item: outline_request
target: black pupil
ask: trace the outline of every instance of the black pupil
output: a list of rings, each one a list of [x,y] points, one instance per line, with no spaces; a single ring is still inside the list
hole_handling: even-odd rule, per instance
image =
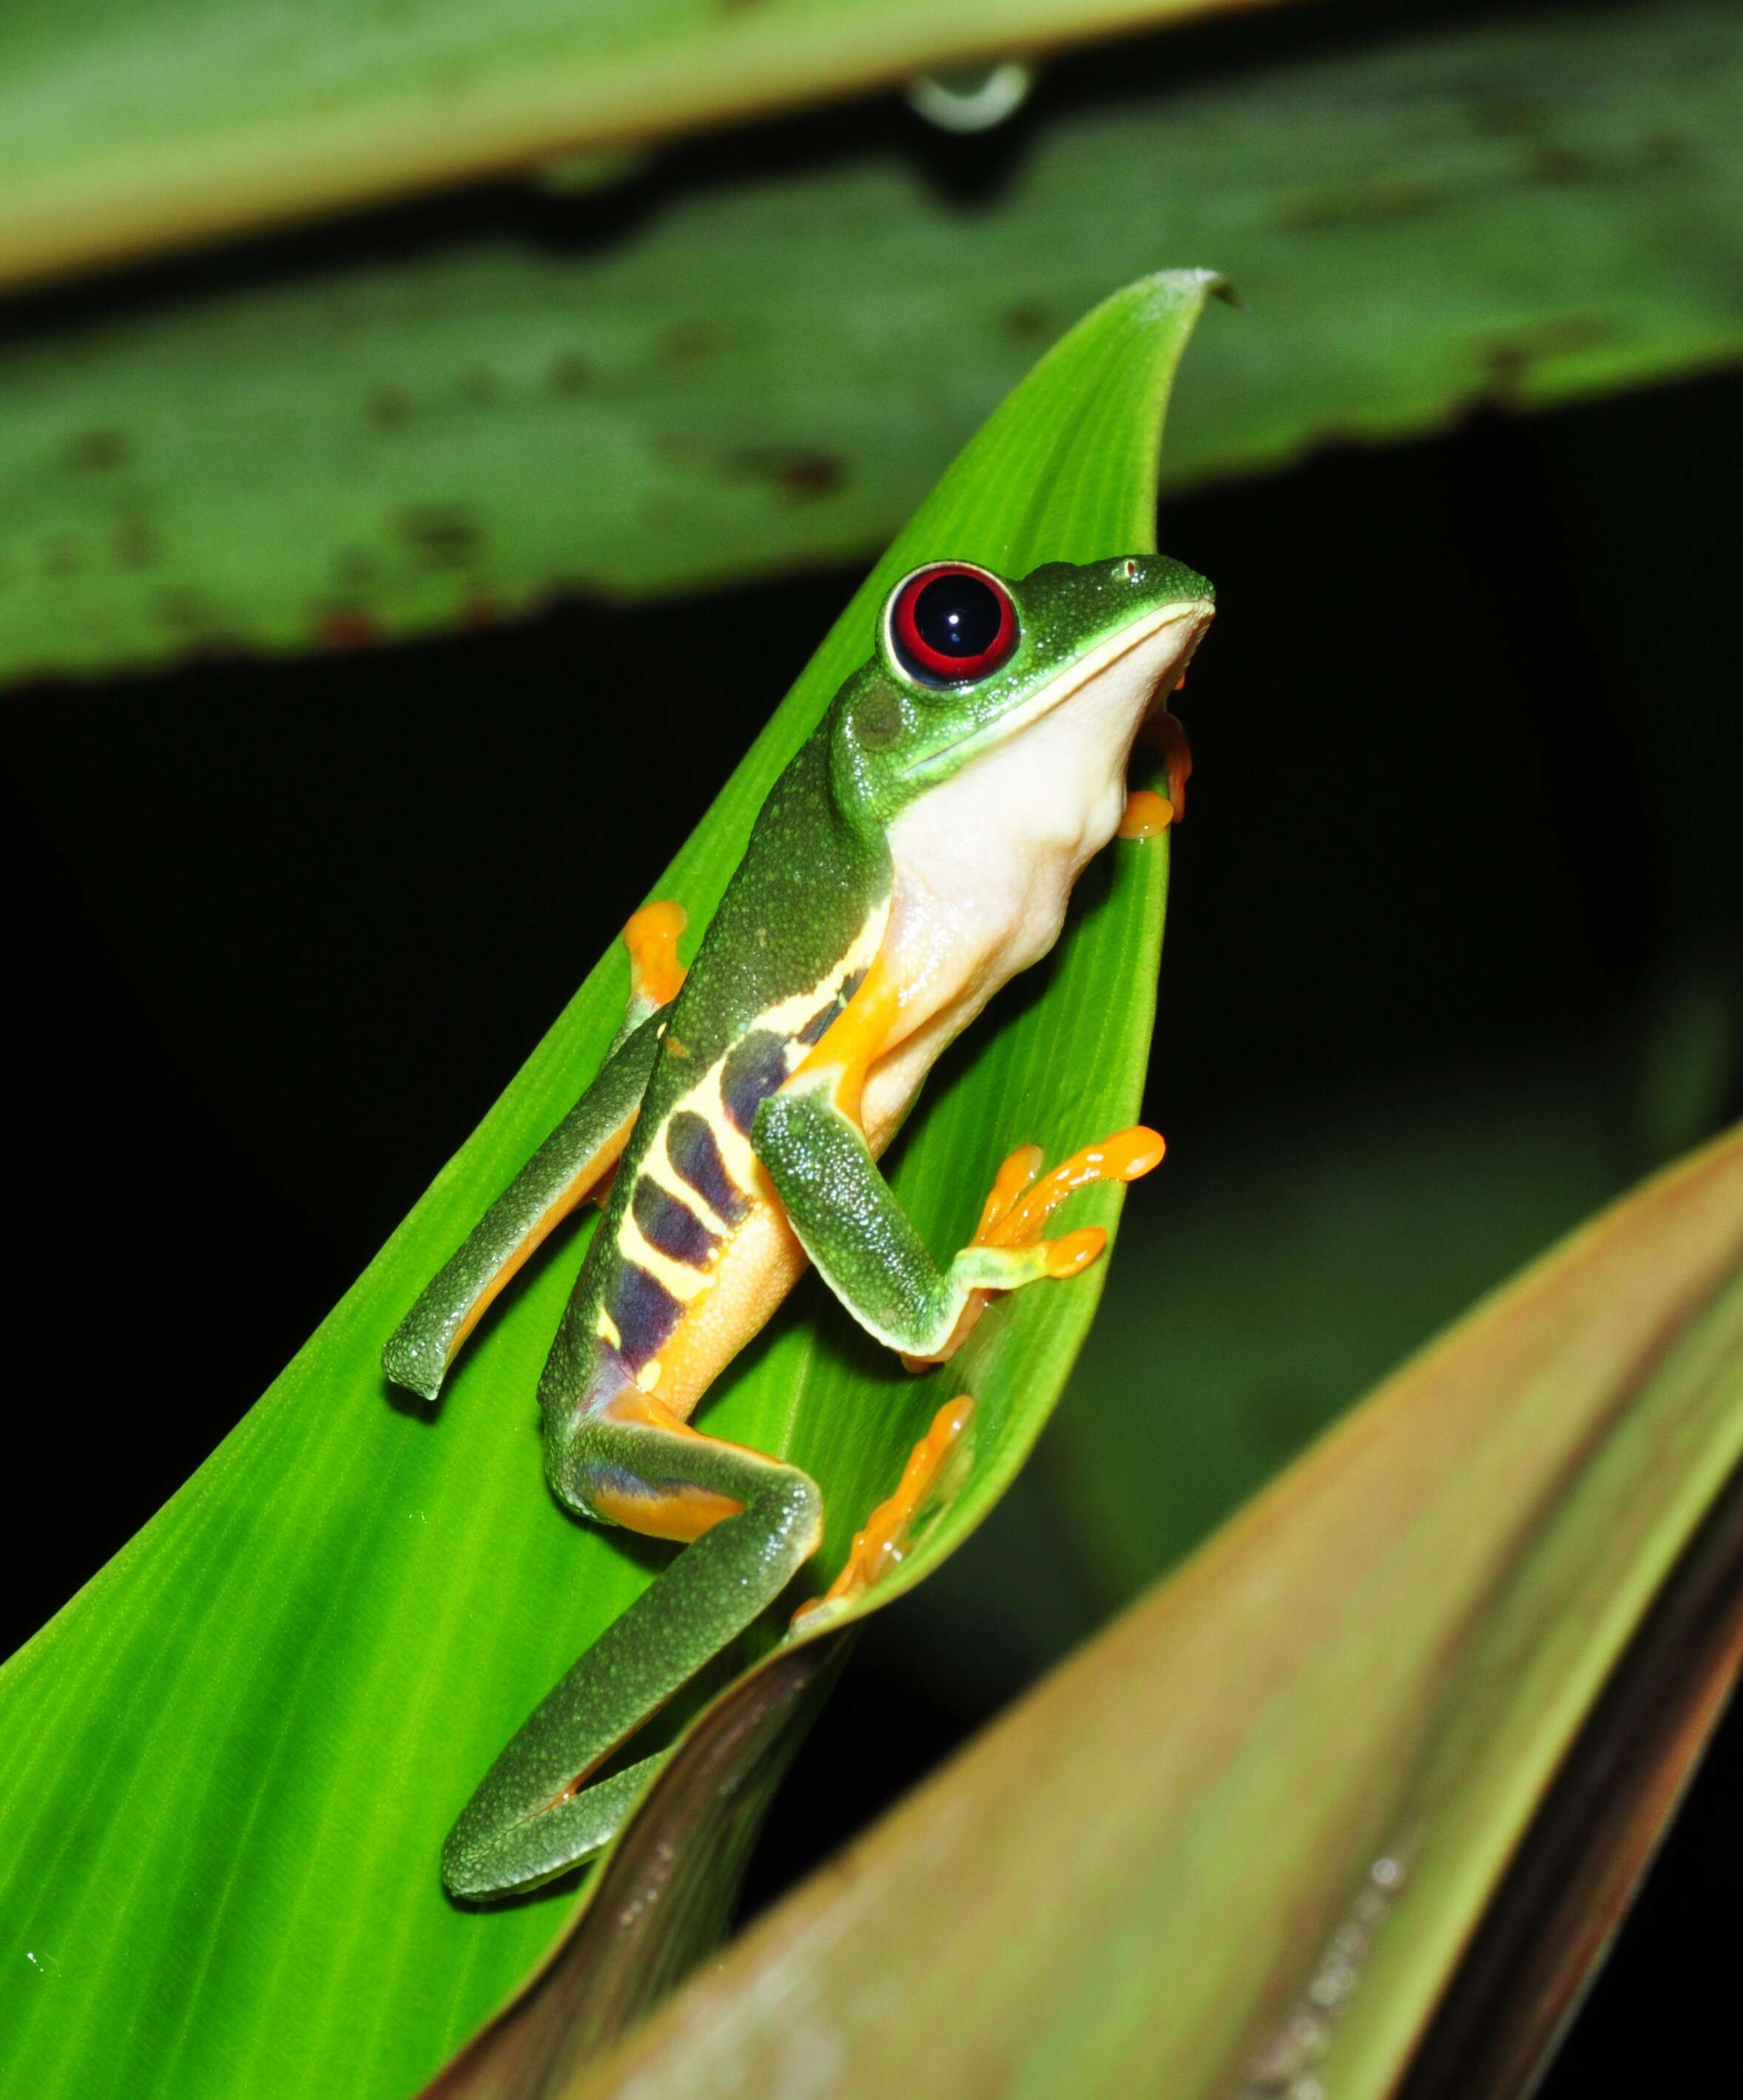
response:
[[[970,575],[954,574],[938,577],[923,587],[914,606],[914,624],[920,638],[937,655],[952,659],[973,658],[985,654],[996,641],[1002,622],[1002,608],[997,595],[986,581]]]

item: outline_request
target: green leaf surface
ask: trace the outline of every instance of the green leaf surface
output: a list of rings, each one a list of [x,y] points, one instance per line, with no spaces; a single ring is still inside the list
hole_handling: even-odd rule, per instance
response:
[[[942,11],[925,0],[761,0],[749,7],[699,0],[319,0],[286,7],[268,0],[12,0],[0,20],[0,286],[466,177],[523,168],[553,156],[641,143],[701,125],[902,82],[934,66],[1055,46],[1141,24],[1211,13],[1230,0],[975,0]]]
[[[833,2091],[916,2100],[981,2091],[1087,2098],[1164,2092],[1175,2100],[1318,2092],[1370,2100],[1396,2091],[1476,1925],[1656,1597],[1692,1567],[1710,1602],[1735,1582],[1741,1532],[1728,1489],[1743,1451],[1743,1133],[1732,1133],[1624,1201],[1473,1313],[1318,1442],[1202,1551],[851,1850],[752,1930],[587,2076],[541,2089],[583,2099]],[[1656,1786],[1630,1787],[1606,1833],[1625,1839],[1624,1882],[1712,1714],[1739,1650],[1732,1612],[1693,1641],[1696,1665],[1677,1700],[1683,1745],[1656,1744]],[[1533,2050],[1500,2049],[1505,2081],[1450,2088],[1507,2100],[1530,2071]],[[1539,1979],[1551,2014],[1569,1969]],[[1553,2018],[1517,2029],[1541,2046]]]
[[[761,169],[689,172],[529,215],[525,237],[479,234],[382,258],[283,262],[246,283],[148,285],[104,311],[23,313],[0,346],[0,678],[161,663],[204,651],[338,646],[518,613],[566,590],[643,594],[870,554],[1045,343],[1101,293],[1173,253],[1216,254],[1242,289],[1251,318],[1197,373],[1169,475],[1178,484],[1275,466],[1324,443],[1392,439],[1483,407],[1526,409],[1723,362],[1743,351],[1743,11],[1670,4],[1460,27],[1288,63],[1256,41],[1242,69],[1185,81],[1138,56],[1115,97],[1048,96],[999,186],[970,205],[939,186],[924,156],[887,147],[796,166],[778,145]]]
[[[661,1551],[567,1519],[541,1482],[532,1393],[579,1252],[572,1235],[492,1314],[432,1418],[391,1405],[377,1367],[382,1342],[419,1287],[585,1083],[616,1022],[627,975],[616,954],[598,967],[486,1120],[293,1365],[183,1492],[0,1675],[0,1849],[18,1957],[0,1971],[0,2022],[10,2081],[34,2099],[403,2095],[432,2071],[549,1948],[575,1908],[572,1884],[491,1912],[460,1910],[441,1896],[435,1865],[441,1835],[496,1750],[563,1668],[653,1576]],[[967,556],[1009,570],[1152,546],[1157,439],[1173,368],[1214,279],[1189,271],[1142,280],[1093,311],[994,416],[876,567],[660,887],[690,908],[693,942],[719,898],[763,794],[867,646],[874,607],[895,574],[929,556]],[[1066,938],[942,1067],[894,1163],[897,1187],[933,1246],[965,1240],[992,1168],[1014,1142],[1036,1138],[1054,1155],[1132,1119],[1145,1061],[1166,880],[1166,842],[1119,847],[1084,878]],[[977,1398],[964,1476],[900,1575],[905,1582],[965,1532],[1021,1462],[1058,1392],[1100,1290],[1100,1271],[999,1308],[949,1370],[911,1380],[810,1286],[708,1401],[709,1428],[797,1460],[819,1479],[829,1504],[826,1575],[941,1403],[967,1388]],[[173,1391],[174,1334],[155,1339],[154,1391]],[[1076,1199],[1080,1218],[1113,1222],[1119,1196],[1109,1189]],[[744,1851],[723,1845],[711,1916]]]

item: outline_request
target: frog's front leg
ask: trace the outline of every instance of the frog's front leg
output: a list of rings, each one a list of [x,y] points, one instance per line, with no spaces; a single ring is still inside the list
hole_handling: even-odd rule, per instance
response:
[[[1066,1194],[1092,1181],[1134,1180],[1160,1162],[1163,1142],[1154,1132],[1135,1128],[1088,1148],[1039,1182],[1039,1149],[1026,1147],[1008,1158],[982,1210],[980,1229],[947,1267],[939,1267],[877,1167],[836,1072],[826,1066],[801,1072],[758,1108],[752,1139],[805,1252],[842,1304],[869,1332],[915,1363],[946,1360],[964,1340],[987,1295],[1076,1274],[1101,1255],[1106,1234],[1091,1226],[1050,1239],[1041,1229]]]
[[[806,1474],[764,1454],[698,1433],[625,1377],[606,1404],[589,1405],[549,1444],[548,1470],[554,1489],[569,1507],[649,1535],[686,1542],[686,1549],[594,1643],[537,1708],[495,1761],[445,1842],[442,1867],[444,1884],[455,1896],[487,1899],[532,1886],[587,1859],[607,1843],[657,1760],[645,1758],[601,1783],[586,1785],[589,1776],[772,1601],[821,1542],[822,1493]]]

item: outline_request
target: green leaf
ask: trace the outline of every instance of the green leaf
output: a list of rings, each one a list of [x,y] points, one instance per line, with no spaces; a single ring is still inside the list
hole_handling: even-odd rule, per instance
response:
[[[913,510],[936,470],[1077,312],[1169,251],[1223,257],[1251,311],[1216,363],[1200,368],[1168,472],[1177,484],[1274,467],[1325,443],[1393,439],[1485,406],[1529,409],[1743,355],[1743,311],[1732,262],[1743,241],[1743,14],[1695,4],[1450,28],[1313,59],[1185,80],[1136,52],[1118,98],[1044,97],[1024,152],[972,214],[897,148],[726,172],[705,163],[606,208],[532,216],[527,232],[320,266],[304,255],[248,283],[152,285],[99,313],[21,315],[0,350],[1,677],[160,663],[201,651],[335,646],[523,612],[558,591],[650,593],[869,554]]]
[[[700,0],[305,0],[290,10],[267,0],[12,0],[0,20],[0,191],[9,201],[0,261],[0,286],[457,179],[517,170],[585,148],[633,147],[704,124],[902,82],[933,66],[1072,42],[1138,20],[1187,18],[1212,11],[1216,0],[1008,0],[945,14],[925,0],[764,0],[749,8]]]
[[[553,1944],[575,1907],[572,1885],[493,1912],[462,1911],[442,1898],[435,1868],[440,1837],[492,1755],[553,1680],[655,1573],[660,1551],[566,1518],[541,1482],[532,1393],[578,1255],[572,1236],[501,1304],[459,1369],[437,1418],[391,1405],[377,1365],[382,1341],[420,1286],[590,1075],[621,1008],[627,974],[616,954],[599,965],[489,1116],[289,1370],[183,1491],[0,1675],[0,1852],[20,1957],[0,1970],[0,2018],[11,2078],[35,2100],[90,2096],[400,2096],[432,2071]],[[1152,546],[1156,443],[1174,367],[1214,279],[1189,271],[1144,280],[1093,311],[990,421],[867,580],[660,887],[706,924],[767,788],[866,649],[875,606],[896,573],[922,558],[953,554],[1010,569]],[[1057,1154],[1132,1118],[1146,1057],[1167,868],[1165,845],[1120,846],[1085,880],[1066,941],[942,1067],[894,1167],[898,1187],[933,1245],[960,1244],[998,1158],[1026,1137]],[[1101,1274],[1030,1291],[985,1321],[951,1373],[911,1380],[811,1288],[708,1401],[708,1427],[798,1460],[824,1485],[830,1511],[825,1575],[942,1401],[968,1386],[977,1397],[966,1480],[904,1570],[905,1582],[976,1521],[1031,1445],[1093,1311]],[[196,1290],[174,1326],[151,1339],[153,1390],[172,1390],[175,1351],[198,1348]],[[113,1404],[126,1404],[129,1337],[106,1339],[91,1367]],[[727,1844],[703,1908],[717,1922],[744,1844]],[[1081,1217],[1114,1221],[1117,1191],[1079,1198]]]
[[[1476,1311],[1331,1431],[1184,1566],[885,1820],[691,1983],[589,2076],[541,2086],[578,2100],[819,2089],[918,2100],[984,2090],[1082,2098],[1153,2090],[1182,2100],[1321,2091],[1366,2100],[1396,2092],[1476,1926],[1558,1778],[1573,1780],[1619,1858],[1571,1850],[1564,1799],[1560,1858],[1578,1861],[1574,1902],[1551,1886],[1542,1943],[1516,1992],[1486,1965],[1499,2028],[1455,2036],[1485,2075],[1413,2090],[1520,2093],[1673,1800],[1743,1649],[1736,1596],[1743,1524],[1732,1483],[1743,1448],[1743,1132],[1648,1184]],[[1595,1797],[1585,1723],[1621,1690],[1639,1723],[1668,1690],[1670,1724],[1636,1732],[1637,1769]],[[1661,1595],[1649,1627],[1666,1646],[1630,1645]],[[1654,1675],[1674,1641],[1681,1664]],[[706,1745],[699,1727],[674,1764]]]

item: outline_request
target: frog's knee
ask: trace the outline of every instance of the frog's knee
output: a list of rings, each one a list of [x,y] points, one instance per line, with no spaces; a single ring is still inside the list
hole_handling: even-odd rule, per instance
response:
[[[796,1564],[814,1554],[822,1543],[824,1522],[824,1502],[821,1489],[809,1476],[796,1468],[781,1467],[777,1483],[772,1487],[766,1507],[774,1533],[792,1555]]]

